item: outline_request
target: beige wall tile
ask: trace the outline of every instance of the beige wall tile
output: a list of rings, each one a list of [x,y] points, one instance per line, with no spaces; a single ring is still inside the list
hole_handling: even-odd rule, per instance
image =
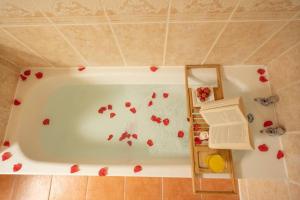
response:
[[[298,83],[291,86],[283,89],[276,92],[279,96],[280,100],[276,105],[276,110],[278,118],[279,123],[285,127],[287,131],[299,131],[300,129],[300,106],[299,102],[300,96],[300,83],[298,80]]]
[[[99,66],[101,65],[105,66],[118,65],[122,65],[124,64],[120,55],[120,53],[115,43],[111,30],[107,24],[102,25],[88,26],[59,26],[60,30],[67,36],[72,43],[85,58],[88,61],[89,65]]]
[[[300,184],[300,175],[299,171],[300,165],[300,155],[290,155],[286,157],[286,163],[288,174],[288,178],[293,181],[294,181],[299,184]]]
[[[0,24],[28,24],[43,23],[47,22],[47,19],[43,17],[42,13],[33,5],[35,5],[33,1],[31,0],[25,0],[27,1],[21,0],[1,0],[0,3]]]
[[[250,0],[241,0],[241,2],[234,15],[233,14],[233,19],[286,19],[292,17],[296,12],[300,10],[300,1],[296,0],[254,0],[248,1]]]
[[[234,23],[230,23],[226,28],[217,42],[215,46],[205,62],[207,63],[233,64],[240,64],[246,58],[263,42],[270,36],[270,34],[277,30],[283,22],[236,22]]]
[[[170,20],[175,21],[183,21],[206,20],[223,20],[228,19],[234,8],[237,2],[237,0],[224,0],[220,1],[198,0],[193,0],[195,1],[187,0],[173,0],[172,3],[171,11]]]
[[[300,185],[294,184],[293,183],[289,183],[290,196],[290,200],[299,200],[300,194]]]
[[[285,51],[293,45],[300,41],[300,21],[292,21],[286,26],[269,41],[263,46],[252,56],[244,63],[253,64],[268,64],[272,59],[276,58]]]
[[[0,55],[0,66],[7,68],[13,72],[18,73],[20,72],[21,68],[20,66],[16,65],[16,63],[10,60],[8,60],[6,56],[4,56]]]
[[[86,195],[87,183],[88,177],[78,176],[53,176],[52,181],[49,200],[81,200],[85,199]]]
[[[77,66],[80,64],[85,64],[83,60],[80,59],[78,55],[61,36],[55,29],[53,26],[36,26],[32,27],[10,27],[5,29],[34,50],[44,57],[47,58],[50,63],[57,67],[62,67]]]
[[[48,200],[49,193],[51,181],[51,176],[17,176],[16,178],[16,182],[14,186],[14,191],[12,196],[12,200],[24,200],[33,199],[44,200]]]
[[[167,44],[166,61],[166,65],[175,65],[196,64],[200,64],[203,60],[212,44],[221,30],[225,23],[208,23],[202,22],[204,23],[170,24]]]
[[[5,133],[6,127],[8,121],[13,98],[14,96],[18,80],[18,74],[15,73],[5,67],[4,67],[0,65],[0,97],[1,95],[0,102],[0,144],[1,144]]]
[[[49,67],[50,65],[49,63],[44,60],[39,56],[35,55],[34,53],[30,51],[18,42],[10,37],[10,36],[0,29],[0,48],[1,56],[5,57],[8,60],[16,64],[18,68],[25,67]]]
[[[300,53],[300,44],[295,47],[291,49],[283,55],[275,60],[274,59],[268,69],[269,73],[271,76],[271,80],[272,88],[276,94],[276,91],[282,88],[287,86],[289,84],[300,79],[300,65],[299,61]]]
[[[287,199],[288,197],[288,186],[286,182],[284,181],[267,180],[255,179],[248,179],[247,182],[248,188],[249,200],[280,200]]]
[[[163,58],[163,53],[165,34],[165,24],[156,23],[158,24],[126,24],[113,25],[116,34],[122,51],[124,55],[128,65],[161,65]]]
[[[99,0],[54,0],[56,1],[50,0],[37,0],[37,6],[46,16],[50,18],[53,22],[61,24],[66,23],[84,23],[107,22],[104,14],[104,9]]]
[[[144,21],[142,22],[149,21],[165,21],[167,18],[168,8],[169,4],[169,0],[133,0],[135,1],[129,0],[115,0],[113,1],[109,0],[103,0],[104,7],[106,8],[106,11],[110,19],[114,22],[137,22]]]
[[[290,155],[299,155],[300,157],[300,131],[299,134],[289,134],[287,131],[287,134],[283,135],[281,138],[281,139],[285,153],[287,156],[288,157]]]

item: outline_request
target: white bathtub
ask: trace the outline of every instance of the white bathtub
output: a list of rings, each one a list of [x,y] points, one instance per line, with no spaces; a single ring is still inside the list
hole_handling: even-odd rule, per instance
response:
[[[110,68],[88,68],[81,72],[76,69],[32,69],[32,73],[28,80],[19,82],[16,94],[16,98],[21,100],[22,105],[13,107],[5,139],[11,142],[11,147],[7,149],[2,148],[1,152],[9,151],[13,154],[12,158],[0,163],[0,173],[12,173],[12,166],[16,163],[22,163],[22,169],[14,173],[23,174],[69,174],[70,168],[73,164],[78,164],[81,170],[75,175],[97,175],[100,168],[109,167],[109,175],[134,176],[149,176],[190,177],[190,165],[188,141],[188,127],[185,97],[183,67],[173,67],[163,68],[154,73],[150,71],[148,67],[136,67],[130,68],[118,67]],[[134,144],[130,147],[125,141],[119,142],[119,136],[125,131],[138,134],[138,139],[130,139]],[[152,122],[150,118],[154,114],[161,117],[170,119],[170,124],[166,126]],[[112,111],[107,111],[103,114],[98,113],[98,108],[110,104],[114,107]],[[129,100],[137,111],[135,115],[123,104]],[[141,165],[144,169],[139,173],[133,173],[134,165]],[[50,126],[44,126],[41,122],[46,118],[50,118]],[[177,133],[180,129],[185,132],[185,138],[178,138]],[[33,75],[37,72],[43,72],[44,76],[39,80]],[[147,139],[152,139],[155,144],[151,147],[147,146]],[[114,136],[111,141],[107,141],[107,137],[112,132]],[[110,120],[109,112],[115,112],[116,116]],[[163,92],[169,92],[169,98],[163,98]],[[148,107],[148,101],[153,100],[153,106]],[[152,92],[156,92],[157,97],[152,99]]]

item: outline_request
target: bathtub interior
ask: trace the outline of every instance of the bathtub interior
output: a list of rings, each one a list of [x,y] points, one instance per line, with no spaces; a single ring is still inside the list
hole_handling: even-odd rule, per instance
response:
[[[147,67],[88,68],[80,73],[77,69],[32,69],[33,73],[41,70],[44,74],[43,79],[37,80],[33,75],[25,82],[19,80],[16,97],[22,100],[21,106],[14,106],[12,110],[6,133],[6,140],[11,141],[11,148],[1,147],[1,152],[8,151],[13,154],[12,158],[4,162],[0,162],[0,173],[8,174],[13,173],[12,165],[16,163],[23,163],[23,168],[16,174],[70,174],[69,169],[72,164],[80,164],[80,172],[72,175],[97,175],[99,167],[109,167],[109,175],[118,176],[191,177],[188,129],[184,83],[184,67],[177,66],[175,67],[163,67],[154,73]],[[253,113],[256,119],[249,125],[253,135],[255,147],[265,142],[271,147],[269,151],[264,153],[260,152],[256,149],[252,151],[233,151],[235,171],[238,178],[285,178],[286,176],[283,160],[276,160],[276,151],[282,148],[278,137],[270,137],[259,133],[264,120],[271,120],[276,123],[274,107],[263,107],[254,102],[253,98],[259,96],[267,96],[271,94],[269,83],[261,83],[258,79],[257,69],[265,66],[225,66],[222,73],[225,98],[240,96],[244,99],[246,113]],[[127,145],[126,141],[119,142],[120,134],[126,131],[139,134],[137,140],[131,138],[132,146]],[[169,126],[152,122],[150,118],[154,114],[162,118],[170,118]],[[98,109],[109,104],[113,105],[113,110],[99,114]],[[136,109],[136,114],[131,113],[123,104],[128,100]],[[213,84],[214,76],[204,75],[204,84]],[[133,173],[133,166],[139,164],[143,166],[142,173]],[[50,121],[50,126],[42,126],[42,120],[49,117]],[[183,130],[185,135],[182,139],[177,136],[178,130]],[[154,144],[151,148],[146,143],[148,139],[153,140]],[[110,120],[109,112],[115,112],[116,116]],[[111,141],[106,141],[109,134],[115,135]],[[169,94],[168,99],[162,96],[165,91]],[[153,106],[148,107],[148,101],[153,100]],[[152,92],[156,92],[156,98],[152,99]]]

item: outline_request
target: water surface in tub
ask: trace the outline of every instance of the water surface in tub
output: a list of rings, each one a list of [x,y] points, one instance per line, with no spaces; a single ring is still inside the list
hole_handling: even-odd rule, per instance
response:
[[[189,162],[188,139],[187,135],[188,125],[186,118],[186,105],[183,85],[66,85],[58,89],[50,95],[45,106],[42,111],[43,115],[51,120],[50,126],[40,126],[41,141],[44,152],[42,157],[38,156],[37,152],[32,152],[33,159],[58,162],[71,162],[85,164],[96,164],[100,163],[111,164],[127,164],[140,162],[146,164],[180,164],[183,162]],[[159,124],[151,120],[152,115],[159,116],[163,119],[167,117],[170,121],[169,125],[165,126],[162,122]],[[119,142],[119,136],[126,131],[131,134],[136,133],[139,139],[130,138]],[[98,109],[103,106],[107,107],[111,103],[113,110],[107,110],[102,114],[98,114]],[[125,102],[130,102],[132,107],[136,108],[136,113],[132,113],[129,108],[125,107]],[[187,134],[182,138],[177,138],[177,131],[182,130]],[[148,139],[152,140],[154,145],[150,147],[146,144]],[[108,141],[107,139],[110,134],[114,134],[112,140]],[[163,97],[163,93],[169,93],[168,99]],[[152,92],[156,92],[156,98],[152,99]],[[110,113],[117,115],[110,119]],[[132,141],[132,146],[128,145],[127,141]],[[149,101],[153,102],[152,106],[148,106]]]

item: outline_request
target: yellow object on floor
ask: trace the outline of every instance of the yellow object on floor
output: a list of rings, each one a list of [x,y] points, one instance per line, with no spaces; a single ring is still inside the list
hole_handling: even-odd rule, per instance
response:
[[[224,171],[225,167],[225,160],[218,154],[215,154],[207,156],[205,161],[207,164],[209,169],[213,171],[214,172],[219,173]]]

